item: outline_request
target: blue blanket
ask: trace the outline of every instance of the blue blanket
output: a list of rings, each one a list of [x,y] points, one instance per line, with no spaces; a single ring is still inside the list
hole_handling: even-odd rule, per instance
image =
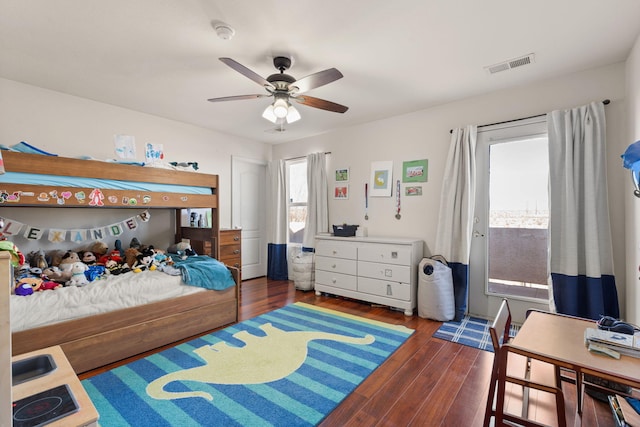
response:
[[[229,269],[224,264],[217,260],[208,256],[190,256],[185,259],[175,262],[174,267],[180,269],[183,282],[189,285],[215,290],[223,290],[236,285]]]

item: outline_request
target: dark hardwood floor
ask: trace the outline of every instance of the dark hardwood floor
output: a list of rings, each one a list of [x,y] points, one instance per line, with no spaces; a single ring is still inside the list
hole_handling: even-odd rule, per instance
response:
[[[264,277],[242,282],[239,314],[240,320],[245,320],[294,302],[300,301],[394,324],[400,324],[415,330],[414,334],[387,360],[332,412],[320,425],[326,426],[481,426],[483,418],[493,358],[491,353],[452,343],[431,337],[441,323],[420,318],[416,316],[408,317],[401,312],[384,307],[373,307],[369,304],[337,297],[315,295],[314,291],[306,292],[295,290],[292,282],[282,281],[268,281]],[[608,405],[585,395],[585,405],[582,417],[582,426],[615,427]],[[555,407],[541,396],[539,402],[533,390],[531,400],[538,402],[530,411],[530,416],[546,424],[555,425]],[[567,401],[566,414],[568,425],[579,425],[580,419],[575,416],[576,393],[574,385],[567,383],[562,386]],[[132,358],[80,375],[82,380],[136,359]]]

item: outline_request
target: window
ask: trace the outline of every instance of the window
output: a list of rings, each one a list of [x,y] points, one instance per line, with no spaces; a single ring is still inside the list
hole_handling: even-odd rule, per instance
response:
[[[307,163],[306,159],[298,159],[296,160],[287,161],[286,166],[287,193],[288,229],[288,243],[293,243],[302,244],[307,212],[308,191],[307,186]]]

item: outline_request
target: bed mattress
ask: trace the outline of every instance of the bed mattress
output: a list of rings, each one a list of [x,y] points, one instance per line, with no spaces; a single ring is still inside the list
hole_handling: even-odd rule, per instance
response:
[[[184,284],[180,276],[174,276],[158,271],[144,271],[140,273],[128,273],[120,275],[114,275],[99,279],[86,286],[80,287],[73,286],[40,292],[27,296],[11,295],[10,305],[11,315],[11,331],[15,332],[112,311],[132,307],[200,292],[208,292],[205,289]]]

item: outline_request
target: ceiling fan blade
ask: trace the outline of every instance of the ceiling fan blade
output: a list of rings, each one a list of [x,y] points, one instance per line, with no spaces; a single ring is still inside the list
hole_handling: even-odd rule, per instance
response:
[[[231,96],[215,98],[208,99],[208,101],[212,102],[231,101],[238,100],[253,99],[266,97],[270,97],[272,95],[255,94],[251,94],[253,95],[245,95]]]
[[[273,88],[274,86],[264,78],[236,61],[230,58],[223,57],[218,59],[236,71],[242,74],[260,85],[264,87],[268,87]]]
[[[346,106],[329,101],[309,96],[302,96],[298,97],[290,97],[297,102],[304,105],[325,110],[333,112],[342,113],[346,112],[349,109]]]
[[[290,90],[294,87],[298,89],[292,92],[298,94],[306,92],[310,90],[327,84],[337,80],[343,77],[342,73],[335,68],[331,68],[326,70],[315,73],[302,78],[290,84]]]

